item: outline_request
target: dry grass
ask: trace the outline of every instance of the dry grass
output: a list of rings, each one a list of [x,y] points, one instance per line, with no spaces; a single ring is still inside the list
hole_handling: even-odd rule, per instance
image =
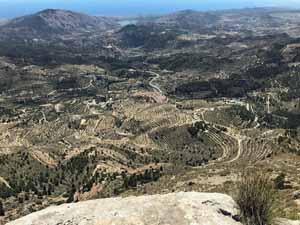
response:
[[[236,201],[241,211],[241,218],[243,222],[247,225],[271,225],[277,208],[276,206],[277,192],[274,188],[274,184],[270,178],[268,174],[260,172],[248,172],[244,173],[237,184],[237,191]]]

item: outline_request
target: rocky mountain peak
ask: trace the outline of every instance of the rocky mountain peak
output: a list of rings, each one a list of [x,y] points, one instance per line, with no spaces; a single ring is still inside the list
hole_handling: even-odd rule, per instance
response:
[[[3,33],[8,33],[8,36],[19,36],[29,38],[49,37],[50,36],[59,34],[62,35],[78,33],[95,32],[102,32],[111,29],[115,28],[117,25],[113,19],[102,17],[91,16],[84,14],[70,11],[66,10],[54,9],[47,9],[31,15],[16,18],[10,21],[3,26],[2,25]]]

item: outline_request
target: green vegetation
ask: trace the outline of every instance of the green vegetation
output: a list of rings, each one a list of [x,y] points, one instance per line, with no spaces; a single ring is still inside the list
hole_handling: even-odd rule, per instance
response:
[[[274,183],[276,189],[284,189],[285,183],[285,175],[286,174],[282,173],[280,174],[275,178]]]
[[[275,205],[276,201],[277,194],[275,190],[274,185],[270,178],[269,174],[265,174],[261,172],[248,172],[243,174],[240,180],[237,185],[238,192],[236,197],[236,201],[241,211],[242,221],[247,225],[271,225],[274,218],[274,213],[276,209]]]
[[[202,13],[187,11],[164,16],[139,18],[136,24],[114,30],[109,27],[109,32],[74,32],[58,35],[52,31],[39,26],[30,27],[31,21],[27,22],[24,30],[23,22],[16,27],[1,29],[0,40],[0,182],[0,198],[5,208],[5,220],[9,221],[51,205],[86,200],[93,198],[117,196],[131,191],[145,194],[179,191],[224,192],[225,182],[228,192],[232,191],[236,173],[246,164],[262,164],[274,174],[280,174],[271,185],[267,178],[256,174],[247,174],[239,183],[240,192],[238,196],[245,221],[250,224],[265,225],[272,216],[273,187],[284,196],[291,196],[292,192],[299,188],[297,169],[299,165],[300,121],[300,75],[300,39],[294,39],[283,32],[300,36],[299,23],[287,25],[285,20],[273,19],[272,12],[257,10]],[[291,157],[284,161],[281,156],[291,152]],[[60,18],[50,16],[49,23]],[[190,171],[195,172],[195,176],[191,180]],[[72,18],[62,19],[71,23]],[[290,166],[292,160],[296,162],[294,166]],[[283,205],[285,209],[294,207]],[[69,25],[62,29],[70,29]]]

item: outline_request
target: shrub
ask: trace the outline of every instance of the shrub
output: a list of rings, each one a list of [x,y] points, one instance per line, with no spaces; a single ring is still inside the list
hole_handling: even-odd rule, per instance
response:
[[[5,212],[2,201],[0,199],[0,216],[5,216]]]
[[[281,173],[275,178],[274,183],[276,189],[284,189],[285,185],[285,174],[283,173]]]
[[[274,217],[277,193],[274,188],[274,184],[271,180],[269,175],[267,174],[255,172],[253,173],[248,172],[243,174],[240,180],[237,185],[237,192],[236,201],[240,209],[241,213],[241,221],[247,225],[270,225]]]

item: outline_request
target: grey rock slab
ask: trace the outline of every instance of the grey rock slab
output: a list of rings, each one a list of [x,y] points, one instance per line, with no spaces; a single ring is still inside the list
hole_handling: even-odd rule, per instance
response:
[[[211,193],[182,192],[163,195],[143,196],[137,197],[101,199],[50,207],[38,212],[33,213],[29,215],[12,222],[7,225],[242,225],[234,219],[238,214],[238,210],[234,201],[231,197],[223,194]]]

